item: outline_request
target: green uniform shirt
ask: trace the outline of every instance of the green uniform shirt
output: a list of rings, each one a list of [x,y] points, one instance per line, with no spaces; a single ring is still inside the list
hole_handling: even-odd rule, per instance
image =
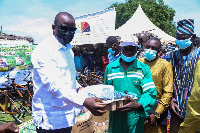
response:
[[[110,112],[109,123],[109,133],[131,133],[144,132],[144,119],[153,105],[156,99],[157,93],[151,74],[150,69],[147,65],[141,62],[140,62],[136,59],[134,60],[132,65],[125,71],[119,62],[121,58],[119,58],[119,59],[111,63],[106,67],[104,80],[105,84],[109,85],[113,85],[116,91],[124,92],[126,90],[129,92],[135,93],[137,95],[138,101],[142,106],[143,108],[142,110],[129,112],[124,112],[114,111]]]

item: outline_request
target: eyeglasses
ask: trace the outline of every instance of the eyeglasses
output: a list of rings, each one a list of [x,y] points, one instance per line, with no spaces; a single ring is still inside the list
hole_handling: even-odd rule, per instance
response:
[[[60,25],[55,24],[55,26],[58,26],[61,31],[64,32],[68,32],[72,34],[74,34],[77,28],[70,28],[66,26]]]

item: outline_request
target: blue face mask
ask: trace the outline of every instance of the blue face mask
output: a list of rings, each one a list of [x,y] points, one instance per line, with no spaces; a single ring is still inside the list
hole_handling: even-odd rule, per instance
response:
[[[192,43],[190,39],[189,37],[189,39],[181,40],[176,39],[175,42],[179,47],[181,49],[185,49],[189,47]]]
[[[156,58],[157,51],[148,49],[145,49],[145,54],[144,52],[145,58],[149,61],[150,61]]]
[[[116,52],[111,49],[113,48],[109,48],[108,51],[110,54],[114,54]]]
[[[113,62],[111,61],[115,58],[114,53],[116,52],[111,49],[113,48],[109,48],[108,51],[108,56],[109,62]]]
[[[139,49],[141,49],[141,45],[137,45],[139,46]]]
[[[126,62],[131,62],[136,59],[136,53],[134,56],[130,57],[124,56],[126,55],[121,54],[121,58]]]

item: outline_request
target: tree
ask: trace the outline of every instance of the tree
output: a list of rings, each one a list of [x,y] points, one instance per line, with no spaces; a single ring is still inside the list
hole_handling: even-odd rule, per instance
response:
[[[144,12],[150,20],[151,22],[171,36],[175,37],[176,31],[176,26],[174,22],[173,23],[173,18],[175,15],[175,10],[174,10],[167,5],[165,5],[163,0],[126,0],[126,3],[116,3],[112,4],[109,8],[111,8],[115,7],[116,13],[116,29],[123,25],[126,21],[130,19],[136,10],[139,5],[140,4]]]

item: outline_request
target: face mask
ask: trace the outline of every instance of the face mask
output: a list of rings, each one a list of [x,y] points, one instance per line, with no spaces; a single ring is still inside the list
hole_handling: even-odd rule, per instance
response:
[[[58,31],[58,35],[57,38],[59,42],[63,45],[69,44],[72,40],[74,36],[74,33],[70,33],[68,30],[68,32],[64,32],[59,29]]]
[[[148,49],[145,49],[145,53],[144,54],[146,59],[150,61],[156,58],[157,51]]]
[[[126,62],[131,62],[136,59],[136,53],[134,56],[130,57],[124,56],[126,55],[121,54],[121,58]]]
[[[93,54],[95,52],[90,52],[90,54]]]
[[[116,52],[111,49],[113,48],[109,48],[108,51],[110,54],[114,54]]]
[[[181,49],[185,49],[189,47],[192,43],[190,40],[190,37],[189,39],[181,40],[176,39],[175,42],[179,47]]]
[[[141,45],[137,45],[139,46],[139,49],[141,49]]]
[[[109,62],[113,62],[111,61],[115,58],[114,54],[110,54],[109,52],[108,56]]]

